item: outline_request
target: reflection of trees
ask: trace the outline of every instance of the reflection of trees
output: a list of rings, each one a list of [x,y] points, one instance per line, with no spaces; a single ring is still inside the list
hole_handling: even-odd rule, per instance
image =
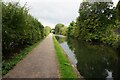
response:
[[[55,36],[58,42],[62,43],[62,42],[66,41],[66,37],[63,37]]]
[[[74,49],[74,52],[76,55],[78,61],[77,66],[78,70],[79,70],[81,75],[86,78],[104,78],[108,75],[107,74],[105,69],[107,69],[113,72],[116,70],[114,69],[118,69],[116,61],[118,60],[118,58],[114,50],[110,47],[105,46],[101,45],[92,45],[88,43],[80,41],[68,39],[68,44],[73,51]]]
[[[120,80],[120,54],[118,54],[118,58],[119,57],[117,62],[116,60],[116,64],[113,65],[117,67],[114,68],[113,78],[114,77],[116,78],[113,80]]]

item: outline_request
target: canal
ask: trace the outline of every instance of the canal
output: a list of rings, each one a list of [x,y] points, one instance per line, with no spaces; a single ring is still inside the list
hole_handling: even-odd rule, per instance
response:
[[[76,67],[80,74],[81,75],[87,80],[87,79],[94,78],[100,78],[100,80],[118,80],[119,77],[120,79],[120,71],[119,73],[120,69],[119,70],[120,66],[120,59],[118,55],[118,52],[111,47],[100,44],[95,45],[94,43],[94,45],[83,41],[80,41],[76,39],[68,39],[64,36],[55,36],[57,40],[60,44],[63,49],[68,56],[68,57],[72,64]]]

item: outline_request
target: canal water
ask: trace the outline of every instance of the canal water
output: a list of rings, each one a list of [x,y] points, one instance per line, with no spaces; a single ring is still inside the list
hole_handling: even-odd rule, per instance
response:
[[[76,67],[80,74],[81,75],[85,78],[88,79],[93,78],[97,79],[95,78],[102,80],[116,80],[120,79],[120,59],[117,51],[112,48],[108,46],[102,45],[98,44],[100,45],[95,45],[85,42],[74,39],[67,39],[66,37],[62,36],[56,36],[57,41],[59,42],[61,46],[64,50],[68,56],[68,57],[73,65],[76,66]]]

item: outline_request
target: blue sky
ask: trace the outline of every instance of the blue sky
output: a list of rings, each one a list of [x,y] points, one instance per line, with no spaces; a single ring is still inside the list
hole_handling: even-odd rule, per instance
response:
[[[54,28],[57,23],[62,23],[67,26],[68,26],[71,21],[76,20],[76,16],[77,18],[79,14],[78,13],[79,8],[80,4],[83,0],[3,0],[8,2],[13,1],[13,2],[15,1],[19,1],[21,5],[24,5],[27,1],[27,6],[29,9],[30,14],[34,16],[36,18],[45,26],[51,26],[49,27]],[[115,4],[116,5],[119,0],[113,0],[113,1]]]

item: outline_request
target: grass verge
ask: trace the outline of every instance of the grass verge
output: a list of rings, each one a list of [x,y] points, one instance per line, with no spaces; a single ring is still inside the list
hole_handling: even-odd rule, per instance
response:
[[[40,41],[39,41],[36,43],[27,47],[24,49],[18,54],[16,54],[11,58],[6,61],[3,61],[2,64],[2,76],[3,76],[8,73],[9,69],[10,70],[20,61],[31,51],[40,43],[43,39]]]
[[[59,44],[54,36],[53,37],[54,46],[56,53],[56,54],[58,61],[59,68],[60,74],[60,78],[64,79],[65,78],[78,78],[78,77],[72,66],[69,61],[68,58],[64,53],[64,52]]]

